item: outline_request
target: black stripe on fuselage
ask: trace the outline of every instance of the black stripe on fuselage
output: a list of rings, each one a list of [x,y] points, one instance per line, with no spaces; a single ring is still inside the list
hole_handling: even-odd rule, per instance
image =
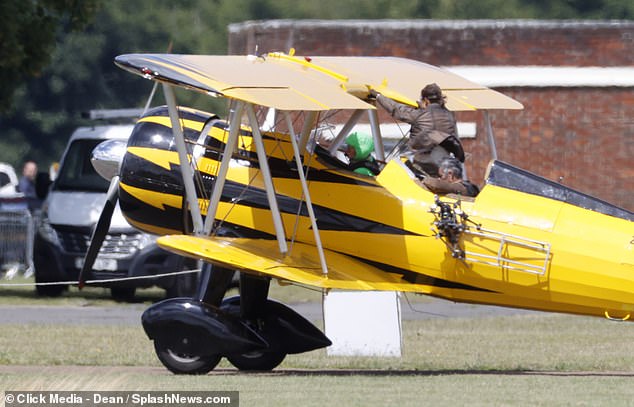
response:
[[[419,284],[442,288],[467,290],[472,291],[490,292],[495,293],[495,291],[442,279],[419,273],[410,270],[397,267],[391,265],[362,258],[339,252],[342,254],[355,259],[361,262],[377,268],[387,273],[401,275],[403,280],[413,284]]]
[[[341,231],[375,233],[388,234],[405,235],[414,233],[357,216],[320,205],[313,205],[318,228],[322,231]],[[239,205],[262,209],[269,209],[268,199],[265,190],[259,188],[247,187],[242,184],[226,181],[222,200],[226,202],[232,202]],[[301,201],[297,199],[281,195],[276,195],[279,208],[281,212],[295,215],[298,214],[305,217],[309,216],[305,201]],[[236,196],[240,199],[235,200]]]
[[[164,194],[183,196],[184,190],[179,166],[173,163],[171,170],[167,171],[162,167],[136,156],[128,154],[125,158],[121,173],[121,182],[134,187]],[[319,229],[325,231],[345,231],[405,235],[415,234],[415,233],[367,219],[320,205],[313,205]],[[227,180],[220,200],[226,202],[258,209],[270,209],[265,189],[248,186]],[[278,194],[277,199],[280,212],[308,217],[307,207],[304,201]],[[199,196],[213,189],[215,177],[207,175],[202,175],[202,183],[196,183]]]
[[[171,163],[169,170],[134,155],[126,154],[121,169],[121,182],[139,188],[161,193],[184,196],[180,166]],[[355,231],[394,234],[413,234],[399,228],[372,221],[324,206],[314,205],[319,228],[323,230],[336,231]],[[308,181],[330,184],[341,184],[377,188],[381,187],[372,179],[357,175],[343,168],[333,169],[333,164],[321,156],[328,153],[316,147],[321,154],[311,157],[331,168],[325,169],[307,168],[307,177]],[[168,151],[175,151],[171,128],[159,123],[149,121],[137,123],[130,139],[130,146],[162,149]],[[269,209],[268,201],[265,190],[227,181],[220,200],[254,208]],[[291,158],[269,156],[268,162],[272,177],[276,179],[290,179],[300,182],[295,160]],[[227,123],[216,119],[215,115],[181,109],[178,114],[182,118],[195,121],[201,124],[214,119],[213,125],[217,130],[228,131]],[[304,202],[294,198],[277,194],[277,199],[281,212],[309,216]],[[213,189],[215,178],[212,174],[195,172],[197,194],[200,198],[209,198],[208,192]],[[208,159],[219,161],[226,144],[218,139],[208,135],[204,142],[206,149],[204,155]],[[243,144],[234,157],[250,168],[259,169],[259,164],[256,153],[246,149]],[[288,151],[288,142],[280,139],[271,134],[263,133],[263,139],[269,143],[269,150],[276,152]],[[183,130],[186,141],[198,142],[200,131],[185,126]],[[168,114],[167,107],[158,107],[145,116],[150,120],[152,116],[163,119]],[[251,133],[241,130],[241,137],[250,137]],[[270,142],[278,142],[280,146],[271,148]],[[348,173],[336,173],[343,170]]]
[[[323,231],[340,231],[408,235],[413,235],[415,233],[329,208],[313,204],[318,228]],[[251,208],[269,210],[269,205],[265,190],[227,181],[221,197],[221,201]],[[168,184],[148,184],[145,179],[135,179],[127,176],[123,182],[128,185],[167,194],[182,196],[184,191],[181,185],[177,186],[173,184],[168,189]],[[277,195],[277,201],[280,212],[308,217],[306,202],[285,196]]]

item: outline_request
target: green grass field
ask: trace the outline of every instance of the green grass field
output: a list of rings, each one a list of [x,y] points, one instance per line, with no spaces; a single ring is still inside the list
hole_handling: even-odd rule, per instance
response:
[[[437,318],[403,322],[404,352],[402,358],[371,358],[329,357],[324,350],[289,356],[277,370],[267,374],[240,373],[223,361],[217,370],[207,376],[175,376],[164,369],[155,357],[152,346],[139,326],[17,324],[0,326],[0,390],[97,390],[174,391],[178,390],[239,391],[241,406],[507,406],[628,406],[634,403],[634,356],[630,350],[634,325],[591,318],[550,314],[529,314],[500,317],[472,318]],[[101,305],[126,306],[109,301],[105,292],[88,299],[72,293],[65,299],[44,300],[51,307],[75,301]],[[3,297],[19,296],[26,303],[39,301],[4,290]],[[160,298],[162,294],[157,292],[143,298],[148,303]]]

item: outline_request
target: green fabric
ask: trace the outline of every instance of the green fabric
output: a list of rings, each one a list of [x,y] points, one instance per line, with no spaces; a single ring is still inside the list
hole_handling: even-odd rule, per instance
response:
[[[374,145],[373,140],[371,136],[365,133],[356,132],[349,135],[346,139],[346,143],[351,146],[355,149],[355,157],[352,159],[355,161],[361,161],[367,159],[374,150]]]
[[[372,176],[376,175],[369,169],[364,167],[360,167],[356,169],[355,168],[354,172],[357,173],[364,175]]]

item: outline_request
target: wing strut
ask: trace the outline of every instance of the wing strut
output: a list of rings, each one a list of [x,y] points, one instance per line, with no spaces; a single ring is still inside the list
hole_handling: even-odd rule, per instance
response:
[[[368,110],[368,115],[375,147],[376,158],[380,161],[385,161],[385,151],[381,134],[379,120],[378,116],[378,112],[375,108],[374,110]]]
[[[360,116],[366,111],[361,109],[356,109],[353,113],[334,140],[333,141],[328,150],[331,155],[335,155],[338,149],[344,142],[346,138],[352,129],[356,125],[359,120]]]
[[[307,208],[314,234],[315,242],[319,256],[320,262],[322,269],[322,273],[324,276],[328,274],[328,270],[318,227],[316,222],[316,218],[314,212],[310,195],[308,188],[300,155],[300,151],[298,145],[292,121],[288,112],[286,110],[284,113],[290,135],[291,142],[293,147],[296,164],[300,179]]]
[[[316,123],[318,115],[318,111],[307,111],[302,130],[300,137],[299,148],[300,152],[304,152],[308,143],[310,136],[312,130]]]
[[[174,93],[171,85],[163,84],[164,93],[167,104],[177,150],[179,158],[181,171],[186,193],[187,201],[190,211],[195,235],[201,235],[203,231],[203,223],[194,183],[194,176],[192,168],[190,164],[185,144],[184,137],[177,111]]]
[[[286,254],[288,250],[284,229],[278,205],[265,151],[262,136],[252,104],[237,100],[230,114],[229,133],[225,146],[222,158],[210,200],[203,231],[205,235],[209,235],[212,230],[216,213],[225,183],[233,152],[237,146],[242,114],[245,111],[249,120],[252,132],[253,141],[255,145],[258,161],[264,182],[268,201],[272,216],[278,242],[279,249],[282,254]]]
[[[233,108],[230,115],[229,132],[222,158],[210,200],[204,227],[204,234],[209,235],[213,227],[215,217],[217,210],[224,186],[233,152],[237,144],[241,121],[240,119],[244,108],[244,102],[239,101],[232,105]]]
[[[254,109],[252,104],[246,103],[245,108],[251,129],[260,168],[264,182],[269,205],[271,212],[279,246],[280,252],[285,255],[288,251],[284,229],[279,208],[277,204],[274,187],[268,164],[266,153],[263,142],[262,136]]]
[[[494,137],[490,118],[489,113],[487,110],[483,110],[485,122],[487,133],[488,139],[491,150],[492,160],[497,160],[497,151]]]

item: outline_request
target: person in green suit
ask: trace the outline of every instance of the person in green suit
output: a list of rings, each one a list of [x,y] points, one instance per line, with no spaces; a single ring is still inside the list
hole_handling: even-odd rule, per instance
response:
[[[366,133],[358,132],[350,134],[346,139],[346,148],[343,153],[349,158],[349,168],[353,171],[360,174],[371,176],[377,175],[380,171],[377,163],[371,154],[374,150],[374,143],[372,137]]]

